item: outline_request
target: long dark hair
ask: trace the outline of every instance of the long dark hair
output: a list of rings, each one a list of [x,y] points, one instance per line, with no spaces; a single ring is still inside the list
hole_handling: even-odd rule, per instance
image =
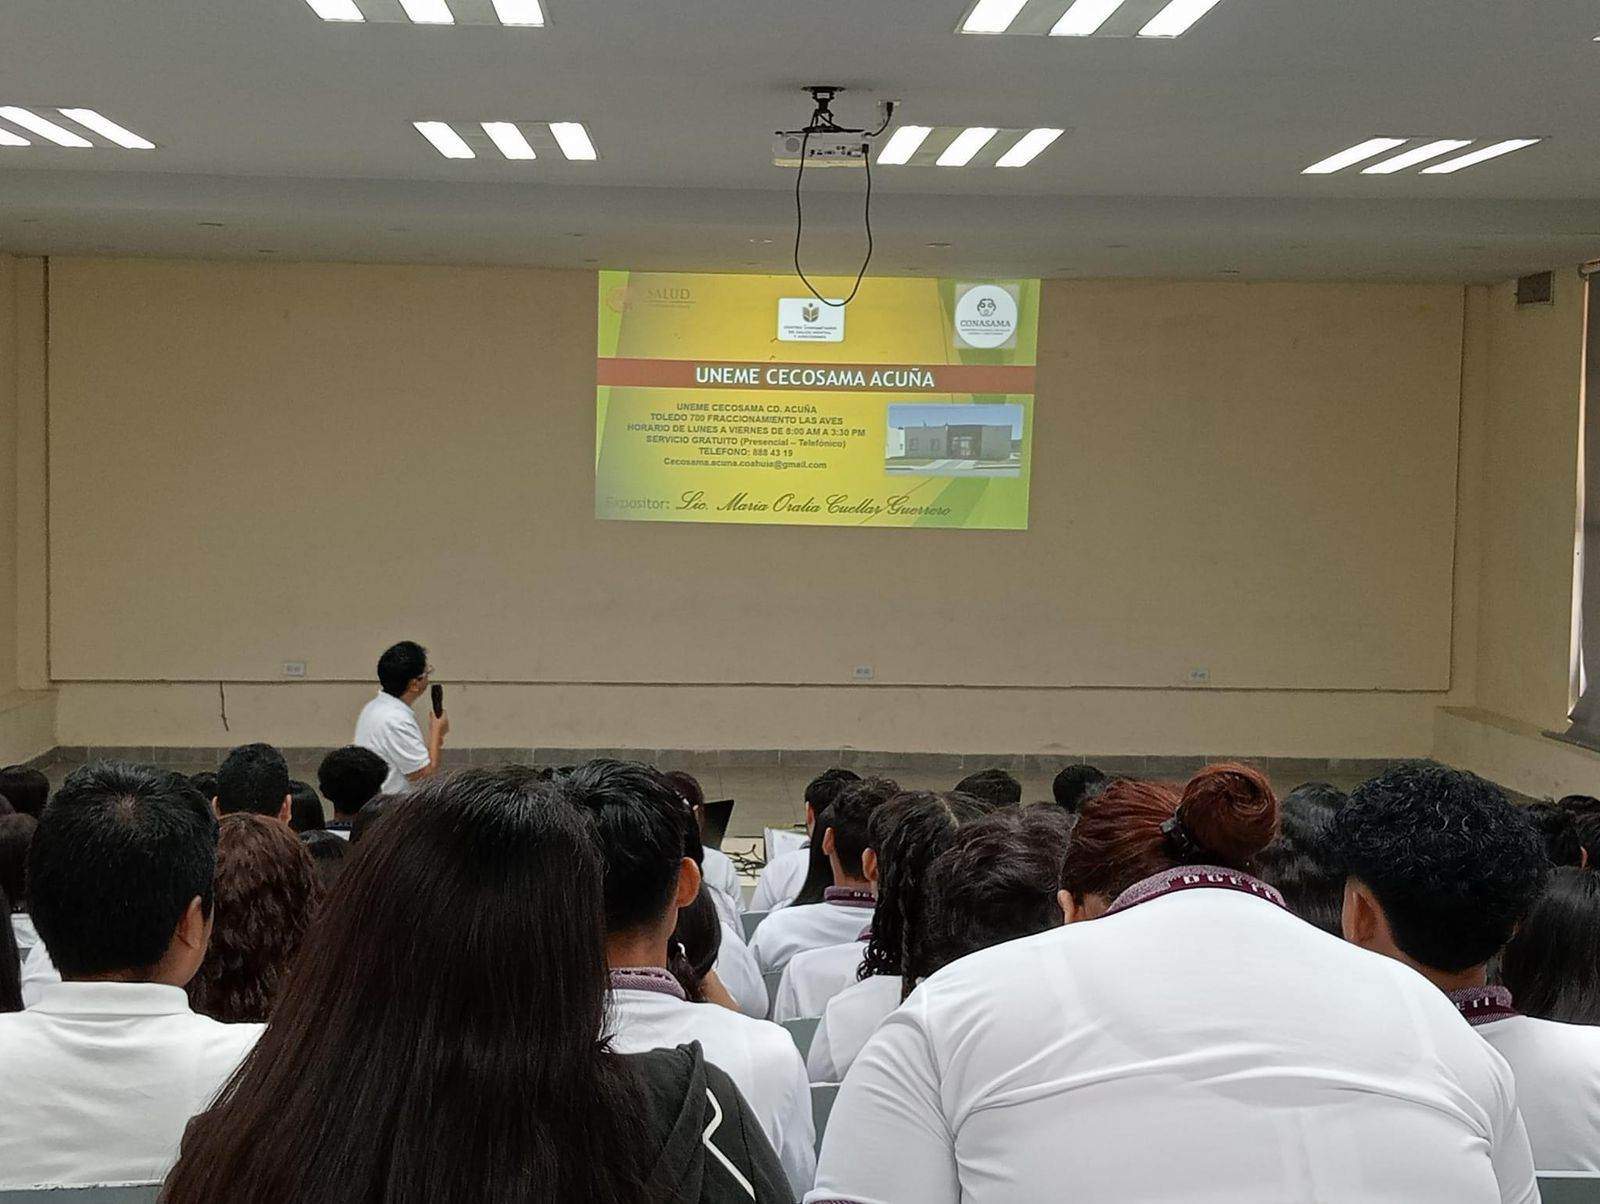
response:
[[[3,889],[0,887],[0,1014],[21,1011],[22,1005],[20,986],[20,957],[10,916],[10,904]]]
[[[668,969],[681,984],[690,1002],[705,1002],[703,981],[714,968],[721,948],[722,932],[720,916],[710,892],[713,888],[702,882],[696,898],[688,905],[679,909],[675,928],[669,946]]]
[[[1000,799],[983,799],[962,793],[907,792],[896,796],[873,812],[869,820],[870,841],[878,860],[877,904],[873,916],[871,935],[857,976],[862,980],[875,975],[902,975],[905,968],[906,944],[920,921],[923,883],[928,864],[950,844],[960,826],[1009,804]]]
[[[830,860],[824,849],[824,837],[831,824],[831,805],[816,816],[808,848],[808,864],[806,877],[792,904],[796,906],[822,902],[826,888],[834,885],[834,876]]]
[[[649,1198],[638,1137],[647,1125],[642,1084],[602,1037],[608,982],[604,957],[601,866],[584,820],[523,768],[463,771],[393,800],[333,889],[327,913],[352,920],[313,927],[262,1039],[210,1109],[192,1121],[162,1197],[165,1204],[333,1204],[380,1200],[387,1204],[532,1204],[555,1200],[626,1204]]]
[[[1563,866],[1552,871],[1544,889],[1501,954],[1500,979],[1512,991],[1518,1011],[1537,1018],[1575,1024],[1600,1025],[1600,874]]]

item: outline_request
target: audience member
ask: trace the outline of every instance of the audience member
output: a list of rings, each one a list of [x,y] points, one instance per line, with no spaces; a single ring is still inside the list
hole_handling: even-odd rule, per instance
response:
[[[416,701],[428,692],[432,671],[425,648],[413,641],[403,641],[388,648],[378,660],[379,693],[366,704],[358,717],[352,743],[375,752],[389,767],[381,791],[396,796],[439,772],[444,741],[450,727],[447,715],[434,715],[430,707],[428,733],[425,741],[413,708]]]
[[[21,959],[14,932],[9,925],[0,924],[0,1014],[20,1011],[23,1007],[20,986]],[[8,913],[11,905],[4,889],[0,887],[0,909]]]
[[[11,804],[15,811],[39,819],[45,807],[49,796],[49,780],[42,771],[23,765],[13,765],[0,770],[0,796],[4,796]]]
[[[714,900],[721,915],[736,927],[744,908],[738,872],[731,859],[719,849],[705,844],[703,838],[705,799],[703,788],[694,776],[684,771],[674,771],[663,774],[690,807],[696,821],[696,838],[701,841],[702,859],[700,863],[703,879],[720,897]]]
[[[797,952],[856,940],[869,922],[875,899],[872,884],[863,869],[862,856],[868,846],[867,822],[875,809],[900,792],[896,783],[889,779],[871,778],[849,784],[843,788],[818,825],[826,828],[821,840],[822,852],[828,857],[834,885],[825,889],[821,903],[801,903],[804,893],[790,906],[770,913],[757,927],[749,944],[764,974],[782,969]]]
[[[835,885],[833,866],[825,847],[827,834],[831,826],[832,808],[831,804],[818,813],[811,830],[810,840],[804,851],[807,855],[806,873],[795,896],[782,906],[808,905],[821,902],[827,890]]]
[[[1565,796],[1557,801],[1557,806],[1568,812],[1573,816],[1581,844],[1585,851],[1585,865],[1589,867],[1600,867],[1600,800],[1591,796],[1574,794]]]
[[[1057,773],[1052,783],[1052,792],[1055,803],[1071,813],[1077,813],[1086,801],[1102,792],[1108,782],[1107,776],[1095,766],[1083,764],[1067,766]]]
[[[212,771],[202,771],[189,776],[189,782],[209,800],[216,800],[218,793],[218,775]]]
[[[322,801],[315,788],[301,780],[290,780],[291,811],[289,825],[292,831],[297,834],[323,829],[326,825]]]
[[[286,763],[281,753],[270,744],[255,743],[237,747],[230,751],[217,772],[217,793],[214,800],[219,817],[241,812],[262,815],[287,824],[292,813],[291,786]]]
[[[701,878],[686,846],[696,838],[692,813],[671,783],[647,765],[600,759],[578,766],[558,783],[559,795],[589,816],[604,865],[606,959],[611,973],[612,1001],[607,1020],[613,1047],[622,1052],[668,1049],[698,1040],[708,1061],[728,1072],[744,1095],[797,1193],[809,1187],[815,1167],[814,1135],[805,1067],[789,1035],[775,1025],[714,1005],[691,1003],[667,967],[669,946],[679,910],[697,897]]]
[[[0,1187],[68,1186],[160,1180],[172,1163],[186,1123],[225,1081],[259,1036],[259,1025],[226,1025],[192,1012],[183,990],[204,957],[211,924],[217,824],[210,807],[186,779],[127,764],[90,764],[71,774],[44,812],[30,849],[30,905],[40,936],[63,980],[45,988],[42,999],[21,1013],[0,1017],[0,1056],[7,1105],[0,1112]]]
[[[585,822],[525,769],[469,770],[434,782],[395,804],[341,878],[329,910],[361,921],[315,925],[257,1050],[211,1109],[193,1122],[163,1196],[164,1204],[332,1204],[381,1200],[388,1204],[544,1204],[548,1201],[624,1204],[647,1200],[759,1204],[790,1198],[779,1167],[733,1083],[691,1046],[626,1058],[598,1039],[607,1020],[601,865]]]
[[[325,897],[341,874],[350,848],[349,838],[331,831],[321,830],[302,834],[301,840],[312,859],[314,873],[317,880],[319,898]]]
[[[1020,804],[1022,797],[1022,784],[1011,774],[999,768],[987,768],[964,777],[954,788],[954,793],[985,800],[1001,805],[1011,805]]]
[[[750,910],[764,912],[792,902],[805,882],[811,862],[811,849],[802,848],[777,856],[764,867],[750,902]],[[829,806],[845,784],[860,780],[859,775],[847,769],[830,768],[811,780],[804,793],[806,832],[812,838],[818,815]]]
[[[1579,871],[1571,867],[1553,869],[1544,889],[1506,945],[1499,964],[1499,977],[1513,996],[1518,1011],[1525,1016],[1575,1025],[1600,1026],[1600,876]]]
[[[37,932],[28,912],[26,875],[29,850],[37,822],[31,814],[0,815],[0,888],[9,900],[9,925],[13,930],[20,957],[24,959],[38,942]]]
[[[213,927],[205,959],[186,989],[194,1011],[228,1023],[268,1020],[284,979],[298,952],[318,900],[318,885],[311,856],[294,832],[278,823],[252,814],[223,816],[219,828],[214,886]]]
[[[1280,833],[1260,854],[1256,862],[1258,875],[1281,893],[1289,910],[1332,936],[1342,936],[1341,920],[1346,876],[1335,847],[1333,820],[1346,797],[1343,792],[1326,783],[1314,782],[1299,786],[1281,799]]]
[[[325,828],[344,839],[349,840],[357,817],[365,805],[380,794],[389,771],[386,761],[370,750],[354,744],[331,751],[324,757],[318,768],[318,787],[334,809],[333,819],[325,823]]]
[[[1531,803],[1524,807],[1524,813],[1539,835],[1544,846],[1548,863],[1552,866],[1568,866],[1583,869],[1587,863],[1587,857],[1574,813],[1556,803],[1545,801]]]
[[[394,796],[379,795],[363,806],[353,822],[349,834],[349,844],[354,845],[361,842],[366,835],[383,819]]]
[[[1045,1200],[1069,1189],[1085,1200],[1233,1199],[1448,1200],[1455,1204],[1537,1201],[1538,1191],[1508,1069],[1455,1015],[1447,1000],[1411,971],[1329,937],[1286,912],[1276,891],[1247,873],[1254,858],[1276,833],[1277,804],[1266,781],[1252,768],[1223,765],[1205,768],[1181,791],[1154,783],[1117,782],[1085,805],[1064,864],[1065,908],[1075,923],[970,954],[923,983],[882,1025],[854,1064],[833,1107],[813,1201]],[[1274,1134],[1294,1134],[1292,1158]]]
[[[693,903],[681,909],[675,938],[685,945],[684,956],[692,963],[709,955],[709,969],[698,970],[693,976],[699,981],[701,998],[693,999],[694,992],[689,992],[694,1002],[713,1002],[728,1006],[758,1020],[768,1017],[768,993],[758,965],[745,944],[739,920],[719,891],[705,885],[702,873],[702,886]],[[707,852],[702,842],[699,824],[694,822],[686,835],[683,855],[694,862],[698,871]],[[718,931],[711,934],[700,921],[705,906],[717,913]],[[682,981],[687,976],[680,965],[669,964],[669,968]],[[667,775],[663,775],[675,789],[680,789]]]

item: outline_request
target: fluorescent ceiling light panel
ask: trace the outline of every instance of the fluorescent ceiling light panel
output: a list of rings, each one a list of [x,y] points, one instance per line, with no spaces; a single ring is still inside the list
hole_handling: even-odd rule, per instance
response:
[[[963,130],[936,159],[937,166],[952,167],[966,166],[973,158],[998,132],[995,127],[970,127]]]
[[[93,131],[124,148],[142,150],[155,149],[155,144],[91,109],[83,108],[64,108],[59,110],[64,116]]]
[[[1470,145],[1471,139],[1443,139],[1429,142],[1363,169],[1363,174],[1393,174],[1426,161]]]
[[[1093,35],[1123,4],[1124,0],[1075,0],[1049,32],[1051,36],[1064,36],[1085,37]]]
[[[518,127],[512,122],[481,122],[481,127],[508,160],[532,160],[537,157],[536,152]]]
[[[366,19],[353,0],[307,0],[308,4],[321,19],[332,22],[362,22]]]
[[[1027,132],[1020,138],[998,159],[997,166],[1004,168],[1024,167],[1030,163],[1064,133],[1063,129],[1047,128],[1039,128]]]
[[[502,24],[508,26],[527,26],[542,27],[545,23],[545,17],[539,0],[493,0],[494,9]]]
[[[472,159],[476,157],[472,149],[456,132],[448,123],[437,121],[416,121],[413,126],[445,157],[452,159]]]
[[[880,165],[902,165],[908,162],[932,132],[932,127],[913,125],[905,125],[898,128],[884,145],[876,160]]]
[[[23,147],[32,145],[30,141],[0,126],[0,146],[13,147]]]
[[[1467,154],[1423,169],[1420,174],[1449,174],[1536,144],[1543,140],[1538,138],[1515,139],[1498,142]]]
[[[1183,34],[1220,2],[1220,0],[1170,0],[1166,7],[1159,12],[1139,31],[1138,36],[1148,38],[1174,38]]]
[[[570,160],[597,160],[597,152],[583,124],[578,122],[551,122],[550,127],[552,134],[565,157]]]
[[[1367,140],[1307,167],[1301,174],[1331,174],[1403,145],[1408,139],[1379,137]]]
[[[400,0],[400,4],[412,22],[418,24],[453,25],[456,20],[445,0]]]
[[[31,131],[60,146],[74,148],[91,148],[93,143],[79,135],[24,108],[13,106],[0,107],[0,117]]]
[[[1006,32],[1028,0],[979,0],[961,26],[961,32],[972,34],[997,34]]]

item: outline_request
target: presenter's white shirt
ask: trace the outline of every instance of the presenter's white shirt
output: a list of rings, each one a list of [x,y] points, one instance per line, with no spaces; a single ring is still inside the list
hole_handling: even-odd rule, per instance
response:
[[[808,1075],[813,1083],[841,1083],[847,1072],[878,1027],[901,1003],[902,977],[875,975],[849,986],[830,1000],[824,1010],[807,1057]]]
[[[736,915],[745,911],[739,874],[731,859],[719,849],[705,847],[703,853],[702,876],[707,885],[715,889],[731,902]]]
[[[713,969],[744,1014],[756,1019],[765,1019],[768,1014],[768,995],[766,985],[754,956],[743,942],[741,935],[725,919],[722,923],[722,940]]]
[[[1516,1081],[1518,1104],[1527,1129],[1536,1168],[1540,1171],[1575,1171],[1600,1172],[1600,1028],[1544,1020],[1511,1013],[1509,993],[1502,988],[1488,988],[1484,993],[1491,997],[1503,995],[1507,1007],[1499,1017],[1476,1018],[1466,1007],[1462,1010],[1478,1031],[1509,1063]],[[1451,995],[1460,1004],[1462,991]]]
[[[810,849],[803,848],[782,854],[772,859],[763,869],[750,902],[750,911],[770,911],[791,903],[802,887],[809,867]]]
[[[814,1131],[805,1066],[789,1034],[777,1025],[737,1013],[719,1005],[687,1003],[678,982],[664,970],[643,968],[612,971],[612,995],[606,1028],[613,1034],[613,1049],[625,1054],[700,1042],[707,1061],[723,1070],[737,1085],[778,1156],[797,1198],[811,1188],[816,1166]]]
[[[777,1021],[821,1016],[828,1001],[858,979],[858,974],[866,949],[867,929],[857,939],[798,953],[784,967],[773,1002],[772,1018]]]
[[[847,1075],[830,1117],[816,1187],[806,1200],[882,1204],[996,1204],[1056,1200],[1191,1204],[1240,1200],[1274,1204],[1530,1204],[1540,1199],[1510,1067],[1462,1019],[1445,995],[1410,968],[1322,933],[1282,909],[1272,888],[1233,871],[1187,866],[1131,887],[1105,916],[974,952],[933,975],[881,1024]]]
[[[799,952],[843,943],[856,939],[862,929],[869,924],[875,901],[870,892],[831,887],[825,893],[823,902],[782,908],[769,914],[757,927],[750,944],[764,973],[780,970]]]
[[[380,691],[360,712],[352,742],[377,754],[389,765],[389,772],[381,788],[384,794],[400,794],[412,788],[406,776],[424,768],[430,763],[428,750],[414,711],[397,697]]]
[[[44,943],[39,941],[24,960],[21,971],[21,994],[24,1008],[32,1007],[39,1002],[47,988],[62,981],[59,973],[50,957]]]
[[[178,1156],[181,1137],[190,1118],[204,1109],[258,1039],[262,1024],[224,1024],[192,1012],[183,989],[151,983],[55,983],[26,1011],[0,1016],[0,1188],[152,1182],[163,1179]]]

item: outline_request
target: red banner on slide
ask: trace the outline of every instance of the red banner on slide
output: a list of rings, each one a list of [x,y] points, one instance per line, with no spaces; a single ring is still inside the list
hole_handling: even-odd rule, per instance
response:
[[[1036,368],[1024,365],[900,364],[845,364],[762,361],[749,362],[610,357],[597,359],[597,384],[604,386],[717,389],[984,394],[1033,394]]]

